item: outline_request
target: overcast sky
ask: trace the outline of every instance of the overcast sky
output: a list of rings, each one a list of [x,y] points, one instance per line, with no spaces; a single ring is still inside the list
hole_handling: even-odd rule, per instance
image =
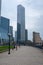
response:
[[[2,0],[2,16],[6,17],[10,19],[10,25],[14,26],[13,27],[14,33],[17,29],[17,6],[18,4],[22,4],[25,8],[25,28],[28,29],[28,39],[31,39],[32,41],[32,32],[35,31],[40,33],[40,35],[42,38],[43,40],[43,0]],[[14,35],[15,37],[15,32]]]

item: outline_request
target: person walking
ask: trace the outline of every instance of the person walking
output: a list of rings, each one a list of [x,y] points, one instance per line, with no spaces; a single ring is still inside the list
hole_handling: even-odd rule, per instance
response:
[[[17,42],[16,44],[16,51],[17,49]]]

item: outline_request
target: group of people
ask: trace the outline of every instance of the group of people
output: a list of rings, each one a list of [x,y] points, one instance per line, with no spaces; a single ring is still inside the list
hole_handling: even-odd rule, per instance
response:
[[[17,50],[17,44],[13,42],[12,45],[12,50],[15,49]]]
[[[17,50],[18,45],[16,45],[18,44],[13,42],[12,45],[12,47],[13,45],[12,50],[15,49]],[[19,47],[20,49],[20,45],[19,43]]]

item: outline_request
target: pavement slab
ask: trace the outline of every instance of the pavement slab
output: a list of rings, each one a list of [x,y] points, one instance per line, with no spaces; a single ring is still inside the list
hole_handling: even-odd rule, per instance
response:
[[[34,48],[36,47],[26,46],[21,46],[19,49],[19,46],[17,52],[16,49],[12,50],[11,49],[11,53],[12,54],[8,55],[8,51],[3,53],[0,53],[0,65],[43,65],[43,50],[42,49]]]

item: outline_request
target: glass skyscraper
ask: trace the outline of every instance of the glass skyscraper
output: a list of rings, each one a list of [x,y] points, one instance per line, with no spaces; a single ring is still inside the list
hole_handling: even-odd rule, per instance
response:
[[[18,5],[17,8],[17,41],[22,41],[20,42],[25,41],[25,9],[22,5]]]
[[[0,25],[1,23],[1,0],[0,1]]]
[[[0,1],[0,17],[1,15],[1,0]]]
[[[0,40],[4,40],[8,41],[8,37],[9,29],[9,19],[1,16],[1,20],[0,29]]]
[[[9,19],[1,16],[1,1],[3,0],[0,0],[0,43],[1,45],[3,41],[7,41],[8,43],[8,41],[9,37],[8,39],[9,27]]]

